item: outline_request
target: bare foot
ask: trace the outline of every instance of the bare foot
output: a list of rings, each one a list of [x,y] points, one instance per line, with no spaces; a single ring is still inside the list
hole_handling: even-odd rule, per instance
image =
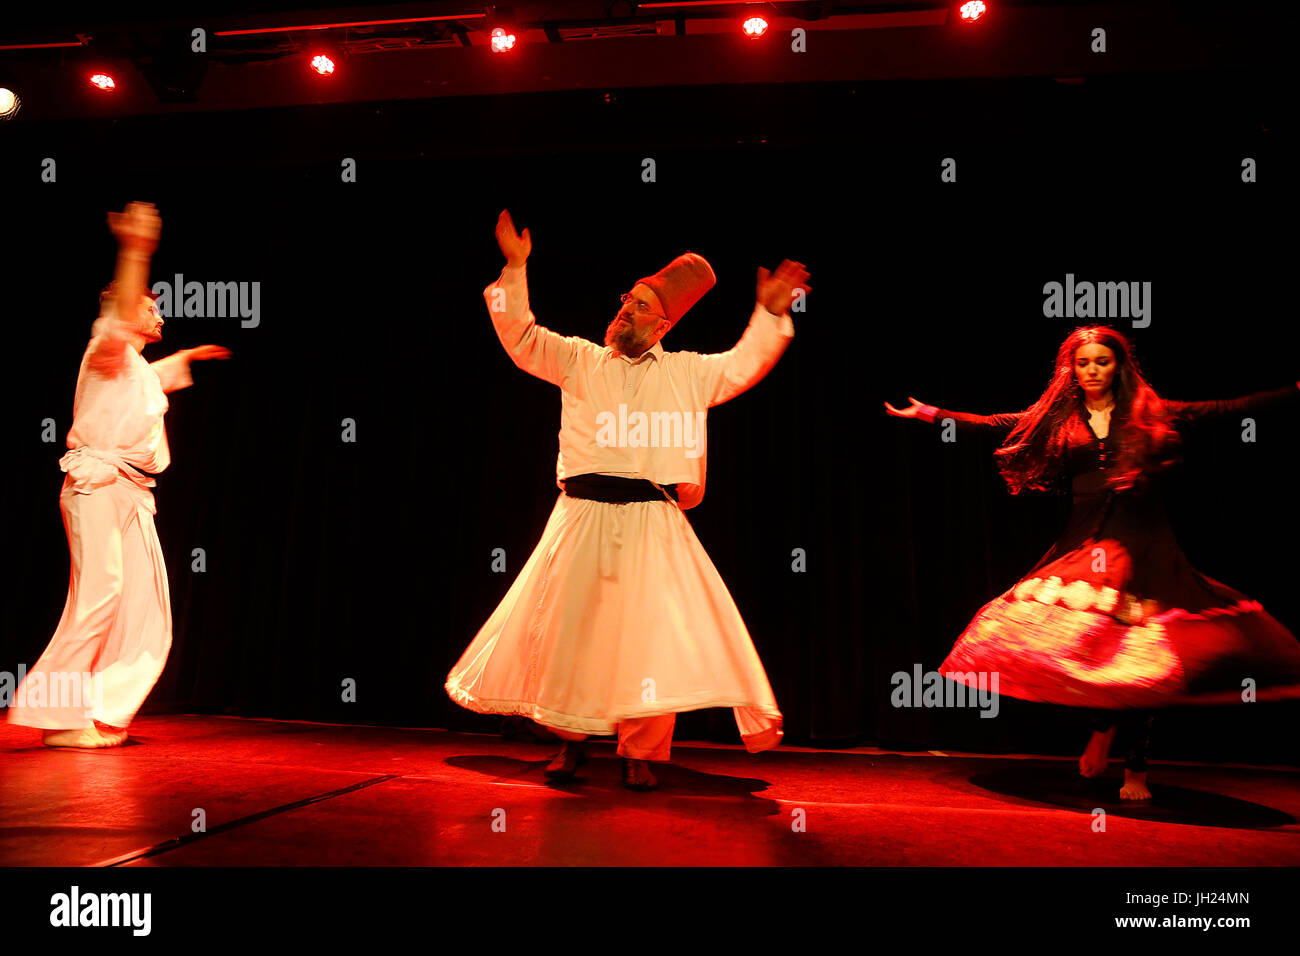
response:
[[[48,730],[43,733],[44,746],[55,747],[88,748],[102,748],[118,746],[127,739],[127,733],[125,729],[105,727],[107,732],[100,730],[99,726],[93,725],[85,729]]]
[[[1120,791],[1120,799],[1125,800],[1150,800],[1152,796],[1146,785],[1146,772],[1136,772],[1125,769],[1125,782]]]
[[[565,740],[561,750],[548,765],[544,772],[545,777],[556,780],[569,780],[573,777],[577,769],[586,759],[585,747],[582,742]]]
[[[1118,728],[1113,724],[1106,732],[1094,731],[1079,762],[1081,775],[1087,778],[1092,778],[1104,773],[1107,768],[1109,760],[1109,753],[1113,739]]]
[[[659,782],[652,772],[648,761],[630,758],[624,758],[623,767],[623,785],[629,789],[645,791],[658,789]]]
[[[94,724],[102,738],[114,741],[113,743],[105,744],[105,746],[116,746],[125,742],[128,736],[126,728],[109,725],[95,719]]]

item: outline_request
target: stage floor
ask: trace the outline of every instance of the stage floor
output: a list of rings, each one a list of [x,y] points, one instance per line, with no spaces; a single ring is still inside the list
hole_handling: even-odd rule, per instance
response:
[[[623,789],[612,739],[591,744],[591,758],[572,783],[549,786],[541,772],[557,746],[445,731],[328,725],[205,716],[139,717],[127,746],[101,752],[42,748],[38,731],[0,723],[0,865],[105,866],[630,865],[1217,866],[1300,865],[1300,770],[1153,763],[1151,806],[1120,803],[1121,762],[1100,782],[1081,779],[1074,759],[782,749],[757,755],[711,744],[675,743],[671,765],[654,765],[663,787],[647,794]]]

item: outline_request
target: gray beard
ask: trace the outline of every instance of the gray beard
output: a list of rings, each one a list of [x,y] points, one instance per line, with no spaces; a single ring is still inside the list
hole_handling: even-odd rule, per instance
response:
[[[636,358],[645,351],[644,342],[638,340],[635,329],[630,324],[621,328],[619,326],[618,320],[614,320],[607,329],[605,344],[632,358]]]

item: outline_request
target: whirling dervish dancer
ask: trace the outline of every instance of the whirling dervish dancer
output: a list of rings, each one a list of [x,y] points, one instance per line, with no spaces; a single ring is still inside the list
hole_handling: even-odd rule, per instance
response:
[[[172,621],[166,568],[154,521],[156,476],[170,465],[170,453],[163,419],[169,405],[165,393],[191,386],[190,362],[230,356],[228,349],[213,344],[186,349],[149,364],[140,354],[144,346],[161,340],[164,320],[147,285],[150,260],[160,237],[161,221],[153,204],[134,202],[107,219],[118,244],[115,278],[100,294],[101,311],[81,361],[74,401],[74,419],[60,467],[66,474],[59,499],[72,560],[68,594],[61,620],[46,650],[20,683],[7,717],[11,723],[44,729],[43,742],[52,747],[111,747],[125,742],[129,725],[162,673],[172,641]]]
[[[1195,571],[1176,542],[1159,494],[1159,475],[1178,460],[1179,426],[1209,418],[1246,415],[1270,406],[1300,404],[1300,383],[1227,401],[1181,402],[1161,399],[1143,377],[1129,340],[1112,328],[1092,326],[1074,330],[1059,348],[1052,381],[1037,402],[1025,412],[984,416],[945,410],[916,401],[902,411],[885,402],[888,414],[931,422],[952,421],[959,431],[983,431],[1007,437],[995,455],[1011,493],[1069,483],[1074,509],[1059,540],[1021,580],[978,611],[939,669],[940,674],[974,687],[978,673],[998,674],[1000,692],[1022,699],[1091,709],[1094,732],[1079,763],[1085,778],[1103,774],[1117,729],[1126,755],[1121,799],[1148,800],[1146,751],[1153,709],[1172,705],[1238,703],[1252,686],[1259,700],[1300,697],[1300,645],[1293,634],[1248,597]]]
[[[625,786],[642,791],[659,786],[648,762],[668,761],[676,712],[715,707],[732,707],[743,743],[751,753],[774,748],[782,737],[782,717],[762,665],[735,603],[684,514],[704,495],[706,462],[704,425],[707,409],[736,397],[763,378],[783,353],[795,331],[788,311],[797,289],[808,290],[802,265],[785,260],[772,275],[759,268],[757,304],[737,345],[717,355],[666,351],[659,341],[716,282],[705,258],[689,252],[632,286],[606,332],[604,346],[539,326],[530,308],[524,269],[532,236],[517,233],[508,212],[502,211],[495,232],[507,266],[483,292],[499,340],[518,367],[561,388],[562,404],[556,484],[562,489],[538,544],[508,592],[448,675],[445,689],[459,705],[483,713],[525,715],[567,741],[545,772],[554,780],[570,779],[585,756],[581,741],[589,735],[617,736]]]

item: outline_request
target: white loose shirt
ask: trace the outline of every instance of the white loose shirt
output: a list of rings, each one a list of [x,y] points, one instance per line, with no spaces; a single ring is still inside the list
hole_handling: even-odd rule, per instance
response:
[[[696,506],[704,496],[707,450],[705,422],[708,408],[723,403],[755,385],[776,364],[795,333],[789,313],[777,317],[758,304],[739,342],[727,352],[706,354],[689,351],[667,352],[659,342],[635,361],[614,349],[577,336],[564,336],[538,324],[529,306],[525,266],[508,267],[483,292],[499,340],[518,368],[562,388],[562,403],[556,485],[563,490],[565,477],[591,473],[648,479],[660,485],[677,484],[678,503],[683,510]]]
[[[144,488],[157,483],[133,469],[157,475],[169,466],[170,454],[163,418],[170,404],[165,393],[192,385],[188,363],[180,352],[149,364],[123,337],[121,326],[115,318],[103,317],[97,320],[79,370],[74,403],[74,421],[66,439],[70,451],[61,461],[61,468],[72,476],[77,491],[87,493],[115,480],[119,471]]]

